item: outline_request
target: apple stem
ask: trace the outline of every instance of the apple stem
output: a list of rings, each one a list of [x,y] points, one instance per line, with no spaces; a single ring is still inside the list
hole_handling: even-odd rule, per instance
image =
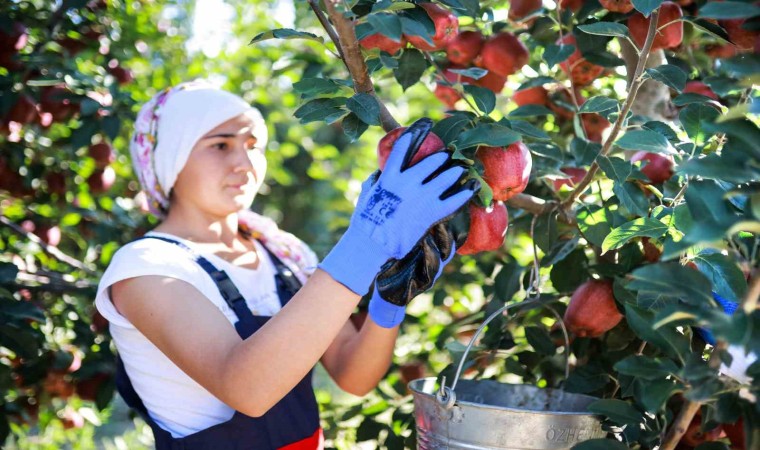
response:
[[[324,17],[320,18],[320,12],[315,0],[309,0],[310,5],[320,19],[321,23],[335,43],[340,55],[352,78],[355,92],[369,94],[375,97],[380,109],[380,120],[382,128],[386,131],[390,131],[400,126],[382,101],[377,96],[360,48],[356,36],[353,22],[336,9],[336,4],[341,2],[337,0],[324,0],[328,16],[334,27],[334,33],[330,33],[332,28]]]
[[[601,150],[598,156],[607,156],[612,149],[612,145],[627,119],[627,116],[633,104],[639,89],[645,80],[641,76],[643,72],[653,44],[657,28],[657,21],[659,17],[659,6],[652,14],[645,42],[638,59],[627,98],[624,103],[623,107],[614,124],[612,131],[604,142]],[[565,211],[570,209],[574,203],[586,189],[600,168],[598,164],[595,160],[591,165],[588,172],[566,200],[560,203],[560,208]]]
[[[55,247],[49,245],[33,234],[26,231],[5,217],[0,215],[0,223],[10,228],[18,234],[39,245],[44,251],[62,262],[85,272],[90,275],[94,275],[97,273],[94,270],[88,267],[78,260],[65,254]]]

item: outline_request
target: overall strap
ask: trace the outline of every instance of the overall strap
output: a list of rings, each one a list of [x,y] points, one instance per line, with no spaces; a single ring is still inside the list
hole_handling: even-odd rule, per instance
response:
[[[221,295],[230,308],[234,311],[239,320],[235,325],[240,335],[239,324],[253,322],[254,318],[243,297],[235,285],[225,271],[217,269],[214,265],[201,255],[196,252],[190,247],[179,241],[161,236],[142,236],[134,241],[151,238],[160,240],[174,244],[187,251],[190,255],[209,275],[216,285]]]
[[[262,242],[257,240],[262,246],[268,254],[276,269],[275,278],[277,286],[278,295],[281,303],[284,306],[298,291],[302,287],[301,283],[292,271]]]

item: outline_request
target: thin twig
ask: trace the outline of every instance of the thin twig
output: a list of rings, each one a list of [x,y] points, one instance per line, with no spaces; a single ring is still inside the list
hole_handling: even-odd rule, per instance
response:
[[[0,223],[10,228],[18,234],[39,245],[44,251],[60,261],[85,272],[91,275],[95,275],[97,273],[91,268],[86,266],[85,264],[78,260],[65,254],[56,247],[49,245],[33,234],[26,231],[16,224],[12,222],[4,216],[0,216]]]
[[[597,157],[606,156],[611,150],[614,142],[624,123],[636,97],[637,92],[644,81],[641,76],[644,70],[654,40],[659,14],[659,7],[652,14],[646,39],[639,57],[627,98],[611,132],[604,143],[602,149]],[[579,196],[582,194],[591,182],[599,169],[597,161],[595,160],[582,180],[571,193],[569,197],[561,203],[560,208],[566,210],[570,209]]]

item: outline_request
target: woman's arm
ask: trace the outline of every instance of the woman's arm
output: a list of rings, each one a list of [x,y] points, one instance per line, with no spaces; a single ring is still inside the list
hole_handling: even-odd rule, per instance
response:
[[[365,395],[375,388],[386,373],[391,363],[399,326],[391,328],[383,328],[374,323],[371,319],[367,318],[358,332],[350,321],[346,323],[338,336],[320,360],[328,373],[340,388],[349,393],[360,396]]]
[[[312,369],[336,338],[360,300],[359,296],[335,280],[319,268],[284,308],[248,339],[242,340],[222,313],[198,291],[188,283],[170,278],[151,276],[128,279],[113,285],[111,291],[112,300],[118,311],[125,317],[184,372],[215,396],[236,410],[251,416],[261,416],[282,398]]]

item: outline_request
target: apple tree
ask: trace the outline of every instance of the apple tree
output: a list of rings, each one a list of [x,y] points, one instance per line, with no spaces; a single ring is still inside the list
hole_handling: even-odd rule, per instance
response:
[[[324,30],[274,29],[254,36],[250,43],[263,46],[268,39],[305,39],[323,43],[336,60],[308,70],[292,87],[302,98],[293,115],[303,123],[322,122],[338,126],[354,141],[376,126],[388,133],[377,149],[379,166],[401,125],[395,116],[413,120],[406,110],[416,102],[426,102],[424,113],[438,121],[432,131],[484,187],[468,207],[470,234],[432,296],[432,309],[411,308],[405,331],[414,330],[436,345],[417,346],[417,360],[398,368],[379,389],[381,399],[368,399],[360,411],[364,416],[356,432],[356,440],[377,439],[390,449],[414,444],[414,424],[403,381],[427,374],[453,375],[453,368],[479,321],[506,303],[514,302],[516,311],[492,323],[467,363],[468,374],[598,396],[591,410],[603,417],[609,438],[578,443],[577,449],[650,448],[754,448],[760,444],[757,365],[749,351],[758,352],[760,210],[757,100],[752,87],[759,70],[758,7],[750,2],[727,1],[589,0],[550,2],[519,0],[506,3],[474,0],[326,2],[307,2]],[[532,308],[519,307],[528,298]]]

